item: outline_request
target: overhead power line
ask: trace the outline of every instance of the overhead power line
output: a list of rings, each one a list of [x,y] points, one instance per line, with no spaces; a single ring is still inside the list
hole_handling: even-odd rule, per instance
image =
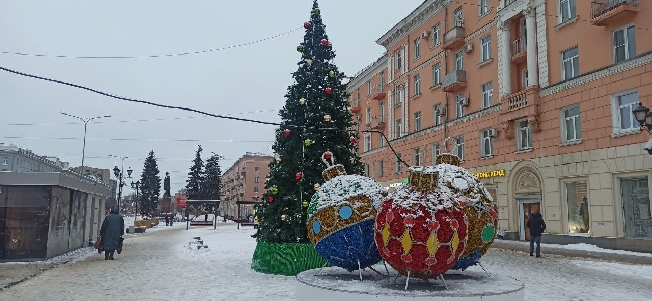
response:
[[[278,38],[287,35],[300,29],[303,27],[299,27],[283,33],[268,37],[244,43],[218,48],[186,52],[165,54],[146,55],[136,56],[85,56],[63,55],[54,54],[17,52],[1,51],[0,52],[5,55],[32,57],[57,58],[72,59],[147,59],[158,58],[173,57],[188,56],[221,51],[242,47]]]

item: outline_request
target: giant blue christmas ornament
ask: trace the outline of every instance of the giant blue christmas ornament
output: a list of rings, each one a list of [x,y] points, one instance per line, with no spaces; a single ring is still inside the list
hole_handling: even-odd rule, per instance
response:
[[[366,268],[381,261],[382,258],[378,252],[374,239],[374,230],[375,218],[378,209],[387,194],[385,188],[371,178],[358,175],[347,175],[343,165],[334,164],[333,153],[326,152],[322,155],[322,159],[329,167],[321,173],[326,181],[313,196],[307,210],[308,217],[307,222],[308,237],[318,253],[334,266],[338,266],[350,271]]]

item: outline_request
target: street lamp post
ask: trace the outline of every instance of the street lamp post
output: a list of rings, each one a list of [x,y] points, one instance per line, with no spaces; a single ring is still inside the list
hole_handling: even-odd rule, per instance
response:
[[[132,180],[131,185],[131,187],[136,190],[136,198],[135,207],[136,205],[134,216],[135,214],[135,220],[137,220],[138,208],[139,193],[140,185],[141,184],[140,181],[133,182]]]
[[[114,174],[118,181],[118,195],[117,200],[118,208],[118,212],[120,212],[120,208],[122,192],[122,188],[124,185],[124,179],[127,178],[131,178],[131,175],[133,171],[130,167],[127,171],[127,177],[125,177],[123,171],[123,167],[122,169],[117,166],[115,166],[113,170]]]
[[[61,114],[67,116],[79,119],[80,120],[84,123],[84,130],[83,143],[82,158],[82,162],[81,164],[82,170],[79,172],[83,174],[85,154],[86,139],[87,129],[87,124],[92,120],[94,120],[102,118],[108,118],[112,116],[110,115],[98,116],[97,117],[87,118],[86,119],[81,117],[65,113],[66,112],[61,112]]]
[[[645,107],[642,103],[639,103],[639,106],[635,109],[633,111],[634,116],[637,121],[639,122],[640,126],[650,133],[652,133],[652,113],[649,108]]]

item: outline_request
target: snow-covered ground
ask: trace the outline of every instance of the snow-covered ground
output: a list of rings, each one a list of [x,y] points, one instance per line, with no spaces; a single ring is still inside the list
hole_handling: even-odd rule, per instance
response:
[[[43,300],[43,295],[52,300],[88,300],[92,299],[131,300],[149,296],[151,300],[160,299],[209,300],[294,300],[295,277],[289,277],[261,274],[250,269],[251,259],[256,243],[250,236],[255,232],[250,226],[238,230],[234,224],[219,225],[216,231],[211,227],[185,229],[185,223],[176,223],[173,227],[160,226],[145,234],[127,235],[124,252],[113,261],[104,261],[103,257],[90,248],[68,255],[67,260],[75,262],[62,265],[0,293],[0,300]],[[521,252],[492,250],[483,259],[485,268],[491,273],[503,274],[523,281],[526,287],[526,300],[649,300],[652,293],[652,266],[631,265],[615,263],[566,259],[558,256],[545,256],[539,260]],[[207,248],[201,247],[193,237],[199,237]]]

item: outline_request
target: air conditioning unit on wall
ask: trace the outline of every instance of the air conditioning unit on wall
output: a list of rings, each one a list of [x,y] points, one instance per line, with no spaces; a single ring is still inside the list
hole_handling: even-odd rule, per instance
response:
[[[424,39],[428,39],[429,37],[430,32],[427,30],[426,30],[422,33],[421,38]]]
[[[439,107],[437,111],[437,114],[441,116],[445,116],[446,114],[446,108],[442,107]]]
[[[497,136],[497,130],[493,128],[489,128],[491,129],[488,129],[488,134],[490,137],[494,137]]]
[[[463,49],[466,54],[467,52],[467,54],[472,52],[473,50],[473,44],[469,44],[471,43],[467,44],[466,44]]]
[[[463,106],[469,106],[470,100],[469,102],[469,98],[462,98],[464,99],[460,99],[460,104]]]

